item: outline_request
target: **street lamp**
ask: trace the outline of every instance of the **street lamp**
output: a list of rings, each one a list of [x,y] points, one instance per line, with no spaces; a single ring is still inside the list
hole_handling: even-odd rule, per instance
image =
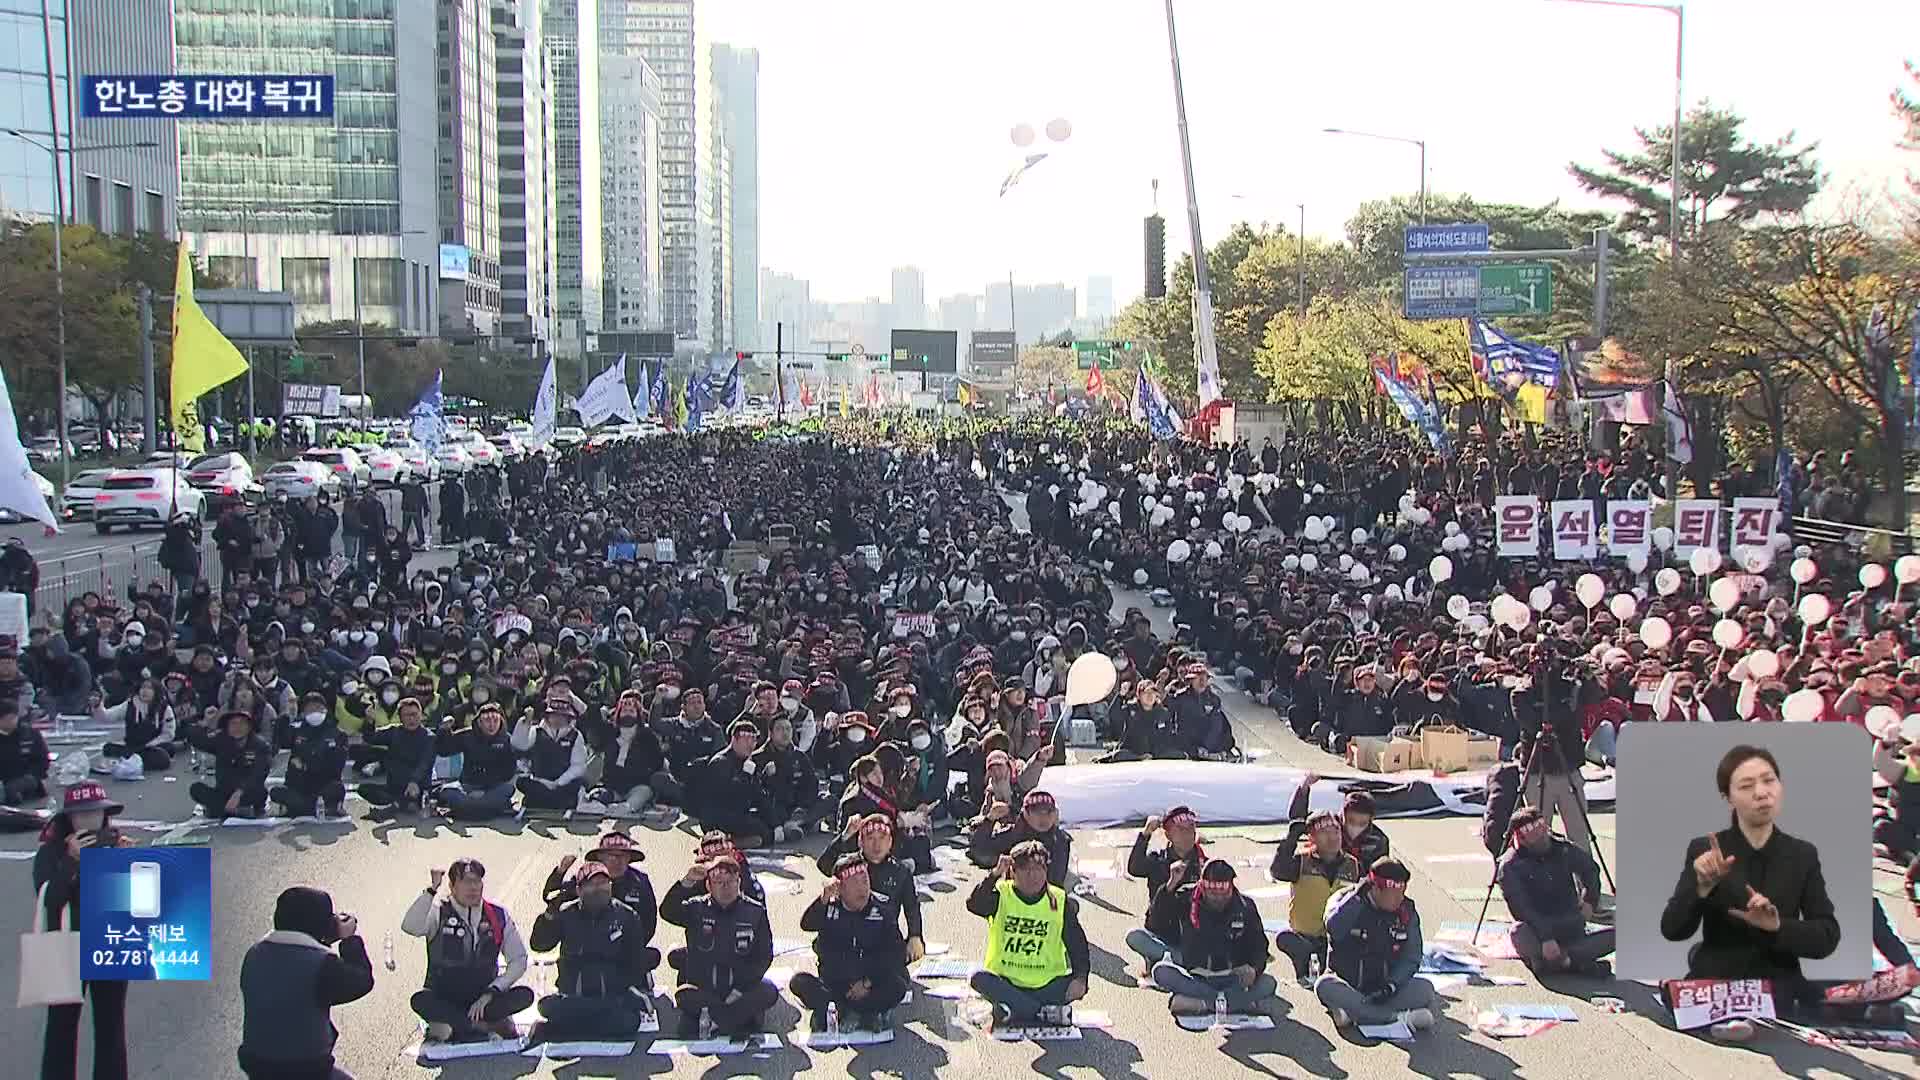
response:
[[[1680,4],[1667,4],[1629,0],[1554,0],[1554,2],[1587,4],[1594,6],[1662,11],[1676,18],[1674,112],[1671,141],[1672,145],[1670,208],[1670,258],[1677,268],[1680,252],[1681,145],[1683,99],[1684,7]]]
[[[1426,224],[1427,182],[1426,149],[1426,140],[1330,127],[1321,129],[1323,133],[1367,138],[1413,145],[1419,147],[1420,159],[1419,209],[1422,224]]]
[[[359,389],[362,400],[361,407],[362,430],[366,429],[370,416],[371,404],[366,382],[365,361],[365,332],[361,309],[361,293],[362,265],[360,240],[367,234],[356,235],[354,247],[353,293]],[[404,229],[392,234],[380,234],[402,237],[428,235],[429,229]],[[434,317],[430,311],[428,318]]]
[[[60,147],[39,140],[16,129],[8,128],[4,133],[47,151],[53,175],[56,205],[53,217],[53,251],[56,294],[57,378],[56,419],[63,488],[71,479],[71,459],[66,404],[67,380],[66,332],[64,314],[63,225],[66,214],[66,204],[63,177],[58,155],[114,150],[155,148],[160,144],[152,140],[126,143]]]

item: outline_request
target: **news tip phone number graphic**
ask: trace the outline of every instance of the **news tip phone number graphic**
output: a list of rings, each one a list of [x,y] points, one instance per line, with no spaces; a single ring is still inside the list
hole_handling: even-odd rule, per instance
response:
[[[82,973],[84,979],[143,981],[203,981],[211,978],[211,858],[205,849],[88,849],[81,853],[80,921]]]

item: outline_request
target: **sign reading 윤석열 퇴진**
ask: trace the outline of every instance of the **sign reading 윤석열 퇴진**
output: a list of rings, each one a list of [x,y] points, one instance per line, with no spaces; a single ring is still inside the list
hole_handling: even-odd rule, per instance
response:
[[[82,115],[89,118],[148,117],[179,119],[327,119],[334,115],[334,76],[316,75],[100,75],[83,77]]]

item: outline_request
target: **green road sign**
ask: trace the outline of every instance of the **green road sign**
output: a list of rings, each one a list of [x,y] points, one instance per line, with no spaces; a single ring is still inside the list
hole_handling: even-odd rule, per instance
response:
[[[1079,370],[1090,370],[1094,365],[1096,358],[1103,369],[1114,366],[1114,353],[1133,349],[1132,342],[1105,340],[1089,340],[1087,341],[1073,341],[1072,346],[1076,354],[1077,366]]]
[[[1479,269],[1478,313],[1483,316],[1533,316],[1550,314],[1553,309],[1553,278],[1551,265],[1543,263],[1522,263],[1518,264],[1484,264]]]

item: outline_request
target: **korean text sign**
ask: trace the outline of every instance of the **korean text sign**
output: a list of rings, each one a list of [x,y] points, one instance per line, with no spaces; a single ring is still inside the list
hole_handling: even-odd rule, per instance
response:
[[[88,848],[81,851],[80,890],[81,975],[84,980],[121,981],[208,981],[212,973],[211,906],[211,850],[198,847]]]
[[[328,119],[334,115],[334,77],[330,75],[96,75],[83,77],[82,115],[88,118],[149,117],[176,119]]]

